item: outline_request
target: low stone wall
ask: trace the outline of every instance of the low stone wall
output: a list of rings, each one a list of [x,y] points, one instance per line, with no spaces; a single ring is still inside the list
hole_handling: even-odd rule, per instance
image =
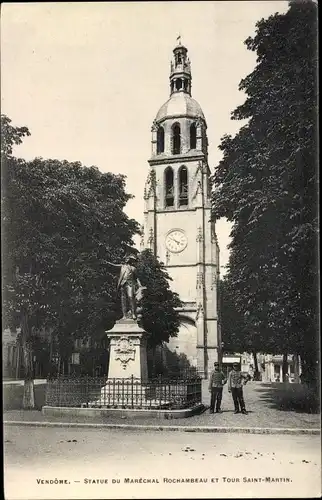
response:
[[[120,418],[125,417],[140,417],[145,418],[147,417],[159,419],[169,419],[187,418],[201,413],[206,409],[202,403],[195,406],[196,407],[175,410],[145,409],[127,409],[105,408],[83,408],[61,407],[44,406],[42,409],[42,414],[46,416],[56,416],[63,417],[67,416],[78,417],[87,417],[89,418],[100,417],[119,416]]]

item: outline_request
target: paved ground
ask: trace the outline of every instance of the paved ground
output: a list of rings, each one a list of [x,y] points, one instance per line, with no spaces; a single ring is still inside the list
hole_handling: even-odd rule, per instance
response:
[[[304,387],[293,384],[264,384],[257,382],[251,382],[244,387],[244,396],[249,413],[247,416],[240,414],[234,416],[232,399],[225,386],[222,407],[224,413],[211,415],[206,410],[203,414],[188,418],[170,420],[141,417],[122,418],[114,416],[99,417],[91,418],[89,422],[98,423],[108,423],[112,424],[121,423],[148,425],[162,424],[162,426],[180,425],[189,426],[243,427],[279,428],[320,429],[320,414],[307,413],[302,403],[304,396]],[[40,411],[25,412],[20,410],[4,410],[4,420],[19,421],[62,421],[61,417],[44,417]],[[207,381],[203,381],[203,403],[208,407],[210,397],[207,388]],[[64,417],[64,421],[85,423],[89,420],[84,417]],[[36,401],[44,398],[39,392],[43,386],[37,385]]]
[[[320,497],[321,491],[320,439],[315,436],[284,436],[216,434],[192,433],[143,432],[93,429],[43,428],[28,427],[5,427],[5,496],[7,500],[29,499],[78,498],[102,498],[106,499],[129,498],[223,498]],[[66,481],[66,484],[55,484],[55,480]],[[190,479],[204,479],[197,482]]]

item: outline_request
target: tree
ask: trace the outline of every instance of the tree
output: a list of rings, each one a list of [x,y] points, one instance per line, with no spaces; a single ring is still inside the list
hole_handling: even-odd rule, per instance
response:
[[[147,288],[145,292],[141,303],[142,311],[142,327],[150,334],[148,344],[152,347],[160,345],[164,342],[168,342],[170,337],[176,336],[179,328],[180,323],[179,314],[177,310],[182,305],[178,295],[170,289],[169,282],[171,279],[162,265],[149,249],[143,251],[139,254],[137,268],[138,276],[143,286]]]
[[[229,284],[226,278],[219,282],[219,298],[220,302],[219,305],[221,324],[221,331],[224,351],[230,354],[247,351],[247,338],[246,327],[243,315],[238,311],[232,298],[232,295],[229,289]]]
[[[260,352],[263,344],[263,340],[259,334],[259,332],[254,331],[254,324],[248,321],[248,317],[240,312],[235,305],[234,296],[234,291],[231,290],[230,283],[226,276],[219,284],[219,288],[221,323],[221,327],[223,346],[224,351],[232,354],[238,352],[240,353],[247,352],[252,354],[254,359],[254,375],[255,381],[258,377],[259,373],[257,357],[257,353]]]
[[[228,280],[232,299],[238,310],[252,327],[248,334],[250,342],[255,343],[259,340],[262,350],[277,350],[301,355],[303,365],[312,377],[318,353],[316,338],[318,319],[317,234],[316,111],[316,74],[317,66],[316,33],[317,9],[314,2],[291,2],[287,14],[276,14],[258,22],[255,37],[247,39],[245,43],[248,49],[257,53],[257,64],[253,72],[241,81],[239,88],[246,93],[246,101],[231,114],[234,120],[249,120],[234,137],[224,135],[220,147],[224,155],[214,175],[213,218],[226,217],[232,224]]]
[[[61,355],[66,358],[75,337],[102,332],[115,321],[114,294],[116,277],[107,270],[104,261],[109,260],[121,260],[133,247],[132,237],[139,229],[136,221],[128,218],[123,209],[130,196],[126,193],[124,176],[101,172],[95,167],[86,168],[78,162],[70,163],[66,161],[35,159],[29,163],[12,157],[12,147],[28,133],[26,128],[13,129],[7,117],[1,117],[2,130],[6,146],[2,156],[4,185],[2,193],[3,267],[5,323],[20,326],[25,368],[25,385],[24,406],[32,408],[34,404],[33,391],[32,340],[35,331],[42,328],[50,328]]]
[[[30,136],[30,130],[26,127],[15,127],[11,125],[12,122],[10,118],[3,114],[1,114],[1,159],[4,163],[7,159],[12,157],[13,147],[22,143],[24,136]],[[3,162],[2,164],[3,168],[4,166]]]

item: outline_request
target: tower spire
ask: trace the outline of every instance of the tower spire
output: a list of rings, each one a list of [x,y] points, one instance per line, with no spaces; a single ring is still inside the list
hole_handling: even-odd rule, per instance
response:
[[[174,55],[172,62],[171,60],[170,81],[170,95],[180,92],[186,93],[191,96],[191,72],[190,61],[187,55],[188,51],[186,47],[182,45],[181,40],[181,35],[179,34],[176,40],[177,44],[173,51]]]

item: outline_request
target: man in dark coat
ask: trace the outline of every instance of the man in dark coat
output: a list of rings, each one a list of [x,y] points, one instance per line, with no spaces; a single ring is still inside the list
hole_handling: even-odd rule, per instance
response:
[[[214,369],[211,374],[209,380],[209,390],[211,393],[210,414],[214,413],[215,404],[216,406],[216,413],[221,413],[221,403],[222,399],[223,387],[227,380],[224,374],[220,369],[218,363],[214,363]]]

